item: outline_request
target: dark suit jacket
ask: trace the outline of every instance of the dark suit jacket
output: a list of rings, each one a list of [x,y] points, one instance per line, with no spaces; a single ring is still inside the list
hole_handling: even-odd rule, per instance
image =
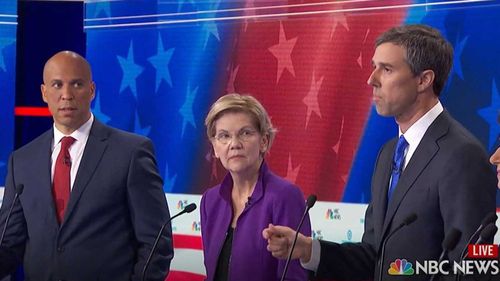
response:
[[[397,259],[406,259],[415,266],[415,261],[437,260],[442,250],[442,241],[453,226],[463,232],[459,243],[455,249],[448,254],[451,259],[457,260],[468,239],[477,228],[488,213],[495,211],[496,178],[485,151],[477,140],[445,111],[438,116],[428,129],[402,174],[391,200],[387,207],[387,193],[391,171],[392,160],[397,139],[393,139],[384,145],[379,153],[372,179],[372,199],[365,214],[365,231],[361,243],[339,244],[321,241],[321,256],[317,276],[342,280],[355,280],[378,279],[380,267],[378,263],[383,239],[412,213],[417,214],[418,218],[415,222],[395,233],[387,242],[382,269],[384,274],[383,280],[428,280],[429,276],[421,275],[403,276],[391,276],[387,273],[391,263]]]
[[[71,281],[110,280],[139,280],[142,270],[158,231],[163,223],[170,217],[162,185],[162,179],[158,173],[152,143],[146,138],[108,127],[94,120],[71,193],[69,202],[61,225],[57,222],[51,187],[51,145],[53,138],[53,130],[48,131],[33,141],[13,153],[10,158],[3,202],[0,214],[1,229],[3,229],[7,211],[12,203],[16,185],[24,184],[24,190],[14,208],[0,252],[0,275],[4,276],[13,270],[17,262],[23,262],[26,280],[66,280]],[[168,271],[173,255],[170,226],[167,231],[149,269],[148,280],[163,280]]]

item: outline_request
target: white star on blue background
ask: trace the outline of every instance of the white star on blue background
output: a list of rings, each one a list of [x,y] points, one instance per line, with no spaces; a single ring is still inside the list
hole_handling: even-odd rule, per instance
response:
[[[220,37],[217,26],[216,22],[212,20],[208,21],[203,24],[203,29],[205,30],[204,41],[204,51],[206,48],[210,35],[214,36],[220,43]],[[210,4],[209,10],[216,11],[218,10],[220,4],[220,0],[216,0],[211,6]],[[207,18],[213,18],[217,17],[215,13],[208,13],[210,14],[206,14]]]
[[[460,42],[455,45],[454,49],[455,49],[454,53],[453,66],[453,72],[457,74],[463,81],[464,79],[464,75],[463,75],[461,59],[465,46],[469,37],[470,36],[465,36]]]
[[[2,38],[0,38],[0,68],[4,71],[6,71],[5,59],[4,58],[3,51],[5,48],[6,47],[14,43],[16,40],[13,38],[7,37],[9,38],[4,37]]]
[[[187,123],[191,124],[196,129],[196,125],[194,120],[193,107],[194,100],[196,96],[198,90],[198,86],[192,91],[191,92],[190,85],[188,84],[186,99],[184,103],[180,109],[179,112],[183,118],[183,121],[181,137],[183,137]]]
[[[101,97],[100,92],[97,91],[96,94],[95,98],[93,102],[92,112],[97,119],[103,123],[107,124],[110,120],[110,117],[102,112],[101,105]]]
[[[97,18],[100,14],[101,10],[102,11],[104,12],[104,16],[111,16],[110,6],[110,2],[106,1],[100,1],[95,4],[94,17],[95,18]]]
[[[500,133],[500,126],[497,122],[500,106],[500,99],[497,86],[495,80],[493,79],[492,85],[491,102],[491,106],[483,108],[478,110],[478,114],[488,123],[490,128],[489,137],[489,144],[488,148],[491,150],[497,139]]]
[[[170,176],[168,167],[168,163],[167,162],[166,166],[164,178],[164,188],[165,192],[172,192],[176,182],[177,174],[175,174],[172,176]]]
[[[453,83],[452,82],[454,78],[454,75],[450,75],[454,73],[462,80],[465,80],[462,68],[462,63],[461,58],[466,44],[469,37],[470,36],[466,36],[454,46],[454,53],[452,69],[451,69],[449,77],[446,82],[442,91],[442,97],[449,94],[449,89]]]
[[[148,136],[150,132],[151,128],[151,126],[142,127],[140,123],[139,115],[137,110],[136,109],[134,125],[134,129],[133,131],[138,134],[145,136]]]
[[[185,1],[186,0],[178,0],[178,8],[177,12],[180,12],[183,4]],[[193,0],[189,0],[190,3],[194,5],[195,5],[195,2]]]
[[[123,75],[120,87],[120,92],[129,87],[133,94],[136,99],[137,97],[137,91],[136,80],[139,75],[143,72],[144,68],[134,62],[133,46],[133,42],[131,41],[127,57],[126,59],[120,56],[117,56],[123,73]]]
[[[175,49],[171,48],[167,50],[164,49],[162,41],[161,34],[158,34],[158,39],[157,54],[147,59],[153,65],[156,70],[156,85],[155,92],[157,92],[161,83],[161,80],[165,80],[172,88],[172,83],[170,74],[169,69],[169,63]]]
[[[217,26],[215,22],[213,21],[207,21],[203,26],[204,30],[205,29],[204,48],[205,50],[210,36],[211,35],[213,35],[220,43],[220,38]]]

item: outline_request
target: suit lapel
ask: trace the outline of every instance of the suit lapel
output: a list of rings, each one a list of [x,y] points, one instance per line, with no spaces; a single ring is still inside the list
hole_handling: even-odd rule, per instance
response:
[[[56,214],[53,196],[52,193],[51,166],[51,159],[53,135],[53,129],[48,131],[41,137],[39,145],[42,148],[38,150],[38,157],[33,157],[34,164],[32,166],[39,171],[33,173],[37,175],[37,179],[36,181],[39,188],[35,192],[37,197],[39,201],[45,202],[49,209],[49,213],[48,217],[51,223],[55,226],[59,225],[56,218]]]
[[[372,185],[376,187],[381,187],[379,192],[374,193],[374,201],[379,208],[374,208],[374,218],[375,232],[377,244],[382,238],[382,227],[384,223],[384,219],[386,214],[387,198],[388,187],[392,169],[392,155],[395,149],[397,139],[392,139],[383,149],[380,154],[377,165],[377,171],[374,175]]]
[[[70,197],[61,226],[67,221],[73,211],[81,196],[88,184],[98,165],[107,146],[107,140],[109,132],[105,126],[98,121],[94,120],[82,157],[81,161],[70,196]]]
[[[401,176],[392,196],[392,198],[388,205],[382,232],[384,237],[385,236],[393,218],[403,199],[412,187],[415,181],[435,156],[439,150],[437,140],[447,134],[449,126],[449,118],[446,112],[441,113],[429,127]]]

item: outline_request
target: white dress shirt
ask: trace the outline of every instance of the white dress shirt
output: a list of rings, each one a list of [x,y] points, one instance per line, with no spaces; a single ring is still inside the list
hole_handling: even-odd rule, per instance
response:
[[[91,114],[91,117],[79,128],[69,135],[69,136],[73,137],[76,141],[69,147],[69,151],[71,159],[70,182],[70,186],[71,190],[72,190],[75,179],[89,135],[94,118],[93,114]],[[53,138],[51,160],[51,179],[53,183],[53,180],[55,167],[55,163],[58,155],[61,149],[61,139],[66,136],[56,128],[55,123],[53,126],[54,137]]]

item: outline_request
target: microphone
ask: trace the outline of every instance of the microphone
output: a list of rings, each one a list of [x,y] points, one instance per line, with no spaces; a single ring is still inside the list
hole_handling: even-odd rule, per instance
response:
[[[251,205],[251,197],[247,197],[247,202],[245,204],[246,207]]]
[[[445,237],[445,238],[442,244],[443,251],[442,251],[440,256],[438,260],[438,264],[440,264],[446,257],[449,251],[453,250],[455,248],[459,241],[461,236],[461,231],[455,228],[452,228]],[[432,275],[430,279],[430,281],[434,281],[439,275],[439,271],[438,273]]]
[[[168,224],[170,222],[175,218],[181,215],[186,213],[190,213],[195,210],[198,206],[194,203],[190,203],[192,204],[187,205],[183,210],[170,218],[163,224],[159,231],[155,241],[143,269],[142,276],[141,280],[144,281],[146,277],[147,271],[151,262],[151,260],[156,249],[162,234],[165,228]]]
[[[22,193],[24,188],[24,185],[22,184],[18,184],[15,188],[15,193],[14,198],[11,205],[6,217],[5,224],[0,237],[0,246],[2,245],[6,231],[13,209],[14,206],[17,202],[19,197]]]
[[[497,218],[497,216],[495,212],[491,212],[484,217],[481,223],[477,229],[470,237],[466,243],[459,257],[461,258],[457,261],[460,263],[466,258],[467,254],[468,245],[471,244],[474,239],[481,238],[477,236],[482,233],[483,229],[491,223],[495,222]],[[455,280],[459,281],[461,277],[460,274],[457,274]]]
[[[490,223],[482,230],[480,235],[475,244],[482,244],[488,241],[493,238],[493,237],[496,233],[498,229],[496,225],[494,223]]]
[[[389,239],[397,232],[402,228],[411,224],[415,221],[416,221],[418,217],[416,213],[412,213],[406,217],[401,224],[397,226],[394,230],[391,231],[383,241],[381,251],[381,257],[379,261],[379,281],[384,280],[382,279],[383,267],[383,262],[385,254],[385,247]]]
[[[491,223],[495,222],[497,218],[497,216],[495,212],[491,212],[483,219],[481,223],[477,229],[470,237],[466,244],[461,253],[459,262],[463,261],[466,257],[468,244],[471,244],[473,240],[474,239],[479,235],[484,228]]]
[[[294,249],[298,238],[299,231],[308,212],[314,205],[317,199],[317,196],[312,194],[307,199],[306,203],[306,207],[303,214],[295,233],[295,236],[292,244],[291,249],[286,261],[284,271],[283,270],[282,276],[280,280],[282,281],[285,279],[286,275],[292,255]]]
[[[497,228],[494,222],[496,219],[496,215],[494,216],[494,220],[490,220],[493,216],[489,215],[487,218],[490,217],[489,224],[488,224],[482,229],[478,238],[475,243],[477,246],[477,244],[481,244],[488,241],[493,238],[493,237],[497,231]],[[455,280],[459,281],[461,278],[462,273],[457,273],[456,276]],[[463,254],[463,256],[460,260],[461,263],[464,260],[467,255],[466,249]],[[471,237],[465,246],[467,250],[467,245],[471,243],[472,237]],[[481,229],[481,227],[486,221],[486,219],[484,219],[480,227],[477,229]],[[475,232],[473,235],[474,236]]]

